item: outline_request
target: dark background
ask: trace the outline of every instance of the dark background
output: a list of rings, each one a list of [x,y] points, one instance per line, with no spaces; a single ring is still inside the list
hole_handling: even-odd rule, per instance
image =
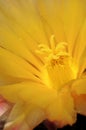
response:
[[[77,118],[77,122],[72,126],[67,126],[59,129],[59,128],[56,130],[86,130],[86,116],[84,116],[78,115]],[[49,130],[45,127],[44,123],[42,123],[33,130]],[[0,130],[4,130],[3,129],[5,122],[6,121],[0,121]],[[50,130],[55,130],[53,128]]]
[[[84,116],[78,115],[77,118],[77,122],[72,126],[67,126],[59,129],[59,128],[56,130],[86,130],[86,117]],[[35,130],[48,130],[44,125],[42,122],[41,124],[34,129]],[[52,130],[53,130],[53,129],[52,128]]]

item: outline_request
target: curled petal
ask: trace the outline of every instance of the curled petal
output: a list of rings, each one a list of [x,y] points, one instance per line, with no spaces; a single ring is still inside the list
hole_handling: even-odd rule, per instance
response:
[[[53,90],[55,89],[45,87],[45,85],[35,82],[29,81],[31,82],[24,82],[12,85],[9,85],[0,87],[0,94],[4,96],[7,100],[14,103],[18,102],[18,103],[14,108],[11,113],[8,119],[7,123],[8,124],[4,127],[9,130],[16,125],[21,124],[21,122],[24,120],[28,120],[25,122],[28,122],[28,126],[30,126],[30,128],[34,127],[40,123],[41,121],[45,119],[44,114],[45,112],[46,114],[46,106],[47,108],[48,104],[52,104],[51,103],[55,98],[56,100],[57,94],[56,90]],[[23,105],[21,104],[19,105],[19,102],[22,102],[28,105]],[[9,90],[9,91],[6,90],[10,89]]]
[[[9,116],[5,126],[4,130],[31,130],[37,126],[37,125],[45,119],[45,115],[44,111],[37,106],[32,104],[21,103],[17,103],[14,107],[12,111]]]
[[[48,115],[48,119],[56,123],[57,127],[63,127],[63,126],[68,124],[71,125],[76,121],[76,113],[74,109],[74,105],[72,95],[71,97],[70,91],[66,88],[64,88],[58,95],[58,96],[54,102],[52,102],[52,104],[48,106],[47,111]]]
[[[71,89],[75,104],[76,111],[81,114],[86,115],[86,78],[82,78],[84,79],[79,79],[75,81],[72,85]]]
[[[9,111],[11,107],[12,106],[8,103],[10,102],[8,102],[4,99],[1,97],[0,98],[0,116],[3,120],[4,116],[5,118],[8,112],[9,114]],[[5,115],[5,113],[6,113],[6,114]]]
[[[50,103],[57,97],[57,93],[56,90],[55,90],[52,88],[46,88],[48,87],[43,84],[36,82],[28,81],[30,82],[24,82],[11,85],[4,86],[0,87],[0,94],[4,96],[5,98],[11,102],[14,102],[15,103],[19,101],[24,101],[28,103],[30,102],[39,106],[42,108],[46,107],[49,103]]]
[[[22,121],[23,121],[25,117],[24,112],[24,107],[22,103],[18,103],[16,104],[15,104],[11,112],[10,113],[4,128],[4,130],[18,130]]]

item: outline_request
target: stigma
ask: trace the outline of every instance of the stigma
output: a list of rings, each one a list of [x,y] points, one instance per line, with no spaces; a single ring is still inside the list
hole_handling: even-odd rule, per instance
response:
[[[70,56],[68,49],[68,43],[64,42],[62,42],[56,43],[54,38],[55,38],[53,34],[50,39],[50,45],[52,46],[48,47],[48,46],[43,44],[39,45],[39,48],[38,53],[43,56],[42,57],[44,61],[44,65],[41,72],[41,78],[44,83],[50,88],[53,88],[57,90],[58,91],[66,84],[70,81],[76,78],[77,74],[77,71],[75,66],[73,62],[72,56]]]

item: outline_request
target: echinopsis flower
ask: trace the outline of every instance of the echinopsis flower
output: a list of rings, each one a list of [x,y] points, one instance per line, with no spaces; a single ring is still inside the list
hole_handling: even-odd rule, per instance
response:
[[[7,122],[4,128],[6,130],[31,130],[44,120],[48,120],[54,123],[57,127],[62,127],[68,124],[71,125],[76,121],[77,117],[77,113],[81,114],[86,115],[86,68],[86,13],[85,4],[86,4],[84,0],[10,0],[0,0],[0,94],[5,100],[5,102],[9,102],[12,108],[8,117]],[[8,109],[8,105],[4,107]]]

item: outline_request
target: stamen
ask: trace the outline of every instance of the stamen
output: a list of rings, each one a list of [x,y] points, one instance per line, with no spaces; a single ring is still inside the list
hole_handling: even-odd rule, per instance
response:
[[[52,87],[58,90],[62,88],[62,86],[71,80],[76,78],[77,72],[74,68],[74,63],[73,65],[72,57],[70,57],[68,50],[68,44],[65,42],[56,43],[55,40],[55,38],[53,34],[50,38],[51,48],[50,48],[46,45],[39,45],[39,47],[38,54],[39,52],[41,56],[42,55],[43,60],[44,58],[44,62],[45,64],[43,69],[42,67],[42,73],[41,77],[44,82],[48,87]]]
[[[51,35],[50,39],[51,49],[54,50],[55,48],[55,36],[53,35]]]

